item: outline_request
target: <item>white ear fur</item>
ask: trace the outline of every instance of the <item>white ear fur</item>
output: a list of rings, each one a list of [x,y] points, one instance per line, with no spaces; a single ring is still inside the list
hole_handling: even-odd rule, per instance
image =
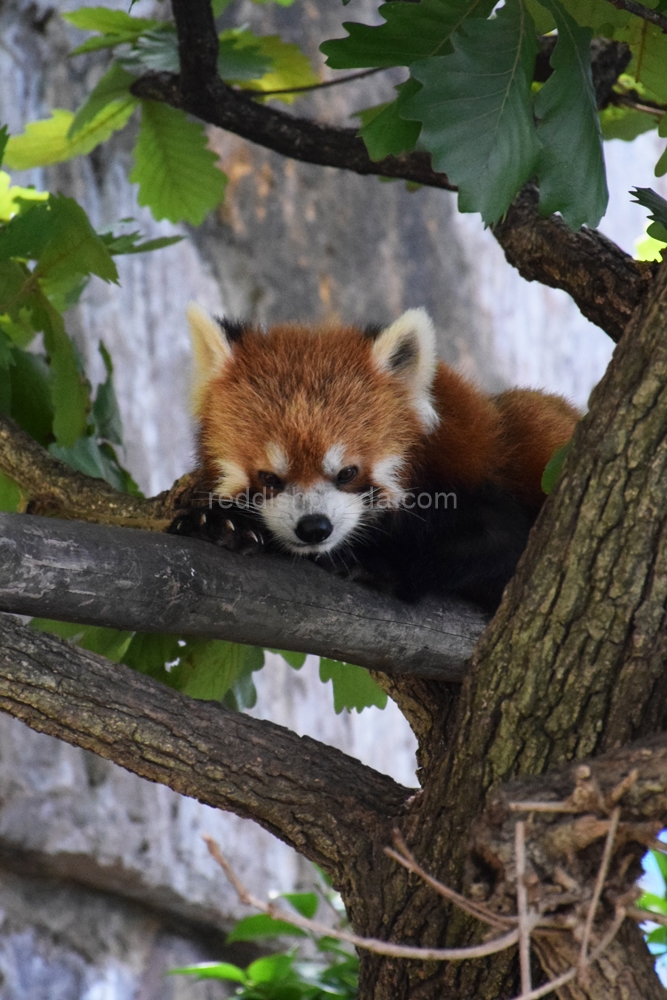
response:
[[[439,418],[433,406],[431,389],[437,365],[435,328],[425,309],[416,307],[405,312],[392,324],[380,333],[372,344],[372,355],[378,367],[403,381],[410,389],[415,409],[425,431],[430,432],[439,424]]]
[[[221,372],[232,356],[232,350],[219,325],[193,301],[188,307],[186,313],[189,326],[193,353],[193,368],[191,390],[191,404],[193,415],[198,416],[201,408],[203,391],[212,379]]]

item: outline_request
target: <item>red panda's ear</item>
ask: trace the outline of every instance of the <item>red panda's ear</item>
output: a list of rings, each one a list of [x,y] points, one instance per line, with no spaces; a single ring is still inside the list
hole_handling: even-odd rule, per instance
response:
[[[232,357],[232,350],[219,325],[195,303],[190,303],[186,313],[189,326],[193,351],[193,370],[191,392],[191,405],[194,416],[199,416],[203,392],[212,379],[219,375]]]
[[[430,432],[440,422],[432,403],[431,389],[437,365],[435,329],[432,322],[424,308],[409,309],[374,339],[371,350],[373,358],[379,368],[401,380],[410,389],[416,411],[425,430]]]

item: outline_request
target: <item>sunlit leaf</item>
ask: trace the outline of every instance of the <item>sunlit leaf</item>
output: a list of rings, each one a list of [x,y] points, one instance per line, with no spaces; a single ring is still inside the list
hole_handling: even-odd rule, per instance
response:
[[[53,109],[51,118],[27,124],[24,133],[9,138],[4,162],[13,170],[25,170],[68,160],[90,152],[114,133],[125,126],[136,105],[135,99],[129,93],[126,101],[115,101],[101,109],[93,119],[81,127],[73,137],[68,136],[75,117],[73,113],[62,109]]]
[[[177,968],[169,970],[168,975],[193,975],[202,980],[207,979],[229,980],[241,983],[246,983],[246,976],[242,969],[229,963],[220,963],[210,962]]]
[[[612,104],[602,110],[599,115],[603,140],[619,139],[628,142],[632,141],[639,135],[657,127],[657,120],[654,115],[629,107]]]
[[[405,103],[403,116],[423,122],[420,143],[431,152],[434,168],[447,174],[459,189],[459,209],[466,212],[480,212],[485,222],[493,223],[502,216],[521,187],[535,171],[540,149],[533,117],[531,84],[537,47],[534,25],[520,0],[508,0],[497,16],[489,20],[470,18],[452,40],[455,51],[450,55],[421,60],[411,65],[411,74],[423,84],[423,89]]]
[[[69,128],[68,137],[71,140],[86,126],[93,122],[106,109],[110,115],[119,115],[121,119],[128,108],[132,109],[137,106],[138,102],[129,92],[129,87],[135,78],[118,64],[114,63],[91,92],[87,100],[77,112]]]
[[[185,221],[197,226],[222,200],[226,180],[225,175],[216,167],[217,155],[208,149],[204,126],[187,119],[181,111],[156,102],[144,101],[139,138],[134,152],[135,164],[129,179],[139,184],[138,201],[140,205],[149,207],[157,220],[166,218],[173,222]]]
[[[305,932],[282,920],[276,920],[266,914],[257,914],[243,919],[237,923],[226,939],[227,944],[240,941],[247,941],[271,938],[286,935],[302,937],[306,936]]]
[[[558,40],[550,60],[553,72],[536,95],[535,114],[539,120],[537,135],[543,147],[538,158],[537,173],[540,196],[539,209],[544,216],[558,211],[570,227],[576,230],[584,224],[596,227],[606,210],[608,196],[602,142],[590,61],[591,29],[579,27],[557,0],[540,0],[541,4],[551,13],[558,27]]]
[[[278,35],[264,36],[256,36],[247,31],[239,36],[239,43],[243,45],[243,41],[247,36],[259,45],[259,55],[271,61],[270,69],[262,74],[259,79],[253,79],[246,88],[261,91],[289,90],[291,88],[309,87],[320,82],[318,76],[314,71],[307,55],[296,45],[284,42]],[[272,98],[289,104],[295,100],[298,94],[279,94]]]
[[[308,893],[283,893],[281,897],[289,902],[299,914],[308,919],[313,919],[319,907],[319,897],[315,892]]]
[[[8,221],[21,209],[21,201],[45,201],[48,197],[48,193],[11,184],[10,174],[0,170],[0,222]]]

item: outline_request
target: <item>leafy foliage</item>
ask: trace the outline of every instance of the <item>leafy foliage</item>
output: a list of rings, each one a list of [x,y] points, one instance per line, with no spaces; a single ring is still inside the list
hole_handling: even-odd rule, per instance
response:
[[[633,200],[650,210],[649,218],[654,220],[647,230],[648,235],[659,242],[667,244],[667,201],[650,188],[635,188],[630,193],[634,196]]]
[[[566,444],[557,449],[551,457],[544,471],[541,482],[542,491],[549,496],[553,491],[559,478],[563,464],[571,446],[571,442],[569,440]]]
[[[504,214],[515,194],[536,169],[540,148],[533,119],[531,92],[532,72],[537,49],[533,22],[520,0],[508,0],[495,19],[471,19],[452,40],[454,54],[416,61],[411,67],[412,75],[423,84],[423,89],[405,104],[403,115],[422,122],[421,142],[431,153],[435,169],[445,172],[459,188],[459,206],[462,211],[479,212],[486,223],[495,222]]]
[[[209,962],[170,970],[170,975],[189,975],[201,980],[217,979],[239,984],[234,994],[244,1000],[330,1000],[333,996],[346,1000],[356,1000],[359,964],[357,956],[344,949],[336,940],[328,936],[317,938],[283,921],[275,920],[264,913],[242,919],[227,936],[227,944],[240,941],[262,941],[276,937],[311,938],[321,957],[315,960],[305,961],[300,958],[296,948],[258,959],[244,969],[227,962]],[[313,918],[318,910],[319,898],[315,892],[281,895],[303,916]],[[347,923],[338,894],[326,891],[330,904],[342,914],[341,924]]]
[[[544,215],[560,211],[565,221],[575,230],[585,223],[596,227],[606,209],[608,198],[600,130],[591,71],[590,53],[591,29],[580,27],[556,0],[540,0],[541,4],[552,14],[558,30],[558,40],[550,60],[553,72],[536,96],[535,113],[539,121],[538,136],[542,146],[537,167],[537,174],[540,192],[540,209]]]
[[[332,681],[335,713],[340,714],[345,708],[349,711],[356,709],[359,713],[363,708],[373,706],[384,709],[387,702],[387,696],[379,687],[368,672],[360,667],[326,658],[322,658],[320,662],[320,678],[323,682]]]
[[[139,184],[138,201],[140,205],[148,205],[156,219],[183,220],[195,225],[200,224],[209,212],[222,200],[226,178],[216,165],[218,157],[208,147],[203,126],[187,119],[180,111],[153,101],[143,101],[141,127],[134,154],[135,164],[129,179]]]
[[[61,109],[53,110],[51,118],[27,124],[25,133],[9,138],[4,161],[12,170],[25,170],[68,160],[89,153],[119,129],[125,126],[137,103],[133,97],[123,102],[115,97],[71,135],[77,117],[71,112]]]

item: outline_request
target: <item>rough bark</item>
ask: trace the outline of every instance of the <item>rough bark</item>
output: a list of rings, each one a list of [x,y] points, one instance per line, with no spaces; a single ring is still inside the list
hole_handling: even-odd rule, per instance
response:
[[[0,619],[0,708],[34,728],[99,754],[150,780],[165,784],[182,794],[253,819],[329,872],[340,885],[350,885],[349,859],[369,863],[374,850],[389,839],[387,823],[400,812],[411,791],[337,750],[269,722],[228,710],[213,702],[195,701],[135,671],[68,644],[54,636],[34,631],[8,615]]]
[[[427,865],[445,881],[460,885],[463,876],[465,832],[488,791],[517,774],[540,774],[553,765],[621,746],[635,737],[661,731],[667,714],[667,682],[665,678],[667,570],[665,483],[667,479],[667,348],[663,337],[667,315],[667,269],[662,268],[652,296],[624,336],[603,380],[593,393],[590,412],[579,425],[557,489],[544,508],[499,611],[477,646],[470,674],[463,687],[455,732],[447,749],[433,752],[421,799],[406,827]],[[502,956],[474,976],[448,970],[433,976],[442,992],[470,989],[479,1000],[509,995],[517,984]],[[409,993],[408,972],[386,962],[386,969],[372,968],[373,996],[385,998],[394,990]],[[403,906],[399,926],[406,932],[412,928],[425,903],[419,892]],[[637,935],[629,935],[625,963],[641,969],[649,961]],[[446,941],[465,935],[465,921],[453,918],[445,932]],[[600,980],[588,996],[623,996],[622,992],[605,994]]]
[[[276,648],[315,653],[393,674],[410,674],[449,682],[461,680],[465,664],[488,618],[466,602],[429,600],[412,606],[335,577],[307,561],[297,564],[278,556],[241,556],[198,541],[159,533],[138,531],[32,516],[0,513],[0,610],[133,631],[192,634]]]

